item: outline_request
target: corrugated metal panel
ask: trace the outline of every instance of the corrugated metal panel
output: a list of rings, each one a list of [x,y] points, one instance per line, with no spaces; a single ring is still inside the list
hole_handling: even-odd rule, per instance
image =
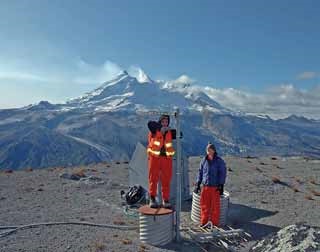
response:
[[[226,225],[228,212],[229,204],[229,193],[225,191],[223,195],[220,198],[220,221],[219,225],[222,226]],[[195,223],[200,223],[200,211],[201,213],[200,206],[200,195],[195,193],[193,193],[192,203],[191,218]]]
[[[153,245],[158,245],[162,246],[167,244],[172,241],[173,237],[173,212],[163,215],[148,215],[141,213],[139,214],[140,228],[140,238],[141,242]]]

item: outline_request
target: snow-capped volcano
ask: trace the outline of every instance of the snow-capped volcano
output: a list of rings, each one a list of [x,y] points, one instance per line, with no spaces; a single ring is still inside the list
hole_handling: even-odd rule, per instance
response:
[[[68,101],[66,105],[78,108],[85,108],[92,109],[96,111],[116,111],[124,109],[128,111],[147,110],[154,110],[156,109],[169,110],[176,106],[184,110],[194,110],[201,111],[204,109],[219,113],[230,113],[231,111],[225,108],[205,94],[205,93],[198,88],[194,88],[190,85],[184,85],[183,81],[187,81],[187,78],[181,77],[175,82],[154,81],[140,69],[139,69],[137,77],[130,76],[127,71],[122,71],[113,79],[104,83],[99,87],[91,92],[86,93],[85,95]]]
[[[140,68],[139,67],[138,72],[137,77],[136,77],[139,82],[142,83],[149,83],[154,81]]]
[[[154,81],[141,70],[133,74],[123,71],[91,92],[62,104],[52,104],[45,101],[19,109],[0,110],[0,145],[4,147],[0,151],[0,169],[5,168],[44,167],[80,164],[110,160],[128,160],[131,156],[137,142],[146,143],[147,121],[158,119],[151,113],[143,113],[150,111],[172,112],[175,106],[181,108],[181,128],[183,132],[183,150],[186,155],[202,155],[204,147],[209,141],[215,143],[220,153],[236,155],[289,155],[320,156],[320,131],[319,121],[309,120],[305,118],[293,117],[282,120],[276,120],[263,116],[249,116],[231,111],[216,102],[214,97],[220,97],[220,102],[223,96],[215,94],[215,89],[198,85],[185,74],[174,81]]]

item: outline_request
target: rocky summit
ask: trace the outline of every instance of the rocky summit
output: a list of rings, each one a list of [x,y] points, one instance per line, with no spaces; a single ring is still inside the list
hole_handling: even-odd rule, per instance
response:
[[[284,251],[288,252],[301,251],[315,252],[320,251],[320,227],[306,225],[304,224],[296,224],[285,227],[276,233],[260,241],[254,246],[252,247],[251,252],[278,252]]]

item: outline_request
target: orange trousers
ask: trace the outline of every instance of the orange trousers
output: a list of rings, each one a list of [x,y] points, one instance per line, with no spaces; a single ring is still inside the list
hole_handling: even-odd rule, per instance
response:
[[[217,226],[219,225],[220,211],[220,193],[217,187],[209,186],[203,186],[201,193],[200,203],[201,213],[201,225],[203,225],[210,221],[215,225]]]
[[[161,156],[157,157],[150,155],[148,159],[149,175],[149,190],[150,196],[155,197],[156,197],[157,193],[157,189],[158,181],[160,180],[162,188],[162,199],[165,200],[169,200],[170,196],[170,184],[172,176],[172,159],[171,157]]]

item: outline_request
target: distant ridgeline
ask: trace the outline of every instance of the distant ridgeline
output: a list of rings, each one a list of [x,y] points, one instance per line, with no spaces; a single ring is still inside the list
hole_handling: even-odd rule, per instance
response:
[[[29,167],[38,168],[84,164],[103,161],[129,160],[135,148],[136,142],[147,143],[147,120],[158,120],[155,116],[145,113],[149,110],[166,111],[172,111],[174,106],[179,107],[182,112],[181,121],[183,152],[187,155],[202,155],[208,141],[215,143],[221,155],[260,156],[280,155],[289,156],[303,156],[320,157],[320,121],[293,116],[279,120],[273,120],[268,117],[251,116],[229,110],[207,96],[204,92],[198,91],[194,94],[187,84],[179,89],[173,86],[165,85],[147,78],[139,80],[123,72],[115,79],[105,83],[100,87],[90,93],[62,104],[52,104],[48,102],[44,102],[17,109],[0,110],[0,169],[20,169]],[[175,120],[171,120],[173,126]]]

